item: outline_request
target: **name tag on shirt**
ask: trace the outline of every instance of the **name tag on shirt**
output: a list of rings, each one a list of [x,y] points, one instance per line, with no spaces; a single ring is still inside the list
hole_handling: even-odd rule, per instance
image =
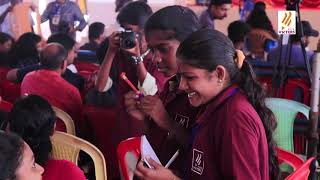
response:
[[[52,24],[55,25],[59,25],[60,21],[60,17],[62,16],[59,15],[54,15],[52,19]]]

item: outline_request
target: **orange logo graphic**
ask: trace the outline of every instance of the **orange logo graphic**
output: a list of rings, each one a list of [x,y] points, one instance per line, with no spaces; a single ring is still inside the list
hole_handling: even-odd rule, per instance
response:
[[[291,19],[292,14],[289,10],[289,12],[286,12],[283,18],[281,24],[282,22],[281,26],[282,24],[282,30],[289,26],[290,26],[291,22],[292,22]]]

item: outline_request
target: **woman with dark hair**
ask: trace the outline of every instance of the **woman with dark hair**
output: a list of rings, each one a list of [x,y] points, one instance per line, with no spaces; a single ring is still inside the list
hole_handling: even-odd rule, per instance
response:
[[[10,35],[6,33],[0,32],[0,66],[8,66],[9,64],[9,60],[8,53],[10,50],[14,42],[14,40]]]
[[[44,170],[41,166],[36,163],[33,156],[33,153],[28,145],[19,137],[15,135],[11,134],[7,134],[1,131],[0,132],[0,180],[42,180],[42,174]]]
[[[14,45],[9,53],[10,57],[10,66],[13,68],[20,68],[24,67],[28,65],[33,65],[39,63],[39,53],[38,49],[40,49],[42,45],[42,41],[41,37],[33,33],[29,32],[20,36],[16,43]]]
[[[157,95],[152,96],[148,95],[141,97],[134,92],[126,93],[125,100],[127,111],[132,116],[140,120],[145,120],[145,133],[152,146],[162,163],[167,163],[179,148],[180,154],[170,167],[180,176],[182,175],[186,142],[186,138],[191,131],[191,128],[195,121],[195,118],[198,113],[198,109],[189,105],[187,94],[178,90],[178,80],[176,76],[178,68],[175,54],[180,43],[193,32],[199,29],[200,25],[197,17],[192,10],[186,7],[178,6],[170,6],[159,10],[148,19],[145,27],[146,39],[149,47],[154,52],[154,61],[157,62],[159,71],[169,78],[162,91],[159,96]]]
[[[179,78],[180,80],[179,89],[188,93],[189,103],[195,107],[202,107],[202,111],[192,129],[192,134],[190,138],[189,154],[184,178],[192,180],[211,179],[261,179],[268,180],[277,178],[279,172],[275,149],[275,144],[273,140],[273,131],[276,127],[276,122],[272,112],[265,106],[265,91],[255,78],[254,72],[248,62],[244,61],[245,57],[241,51],[234,49],[232,42],[224,35],[218,31],[207,29],[203,29],[194,33],[181,43],[177,51],[177,56],[179,64]],[[136,175],[145,179],[162,179],[165,177],[173,179],[179,179],[164,168],[153,161],[149,159],[149,163],[156,168],[152,170],[145,168],[141,162],[137,165]]]
[[[29,146],[30,146],[34,153],[35,161],[44,167],[45,171],[43,177],[44,180],[49,179],[57,179],[61,180],[63,179],[70,180],[74,179],[79,180],[85,179],[83,173],[77,166],[70,162],[65,160],[56,160],[50,159],[50,154],[52,150],[52,144],[50,138],[54,132],[56,120],[56,116],[50,104],[44,99],[39,96],[35,95],[30,95],[15,102],[11,111],[9,114],[9,118],[8,128],[10,132],[13,132],[22,137]],[[69,173],[62,173],[67,172]]]

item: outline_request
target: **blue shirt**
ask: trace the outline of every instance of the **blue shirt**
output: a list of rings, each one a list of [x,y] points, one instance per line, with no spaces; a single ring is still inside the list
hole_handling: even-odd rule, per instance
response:
[[[76,3],[69,1],[71,0],[66,0],[64,4],[61,5],[55,1],[48,4],[47,8],[46,8],[41,17],[41,22],[44,22],[48,20],[50,21],[50,29],[52,34],[53,34],[58,32],[58,24],[53,24],[53,20],[56,15],[60,16],[60,18],[59,22],[63,21],[69,24],[69,26],[74,27],[74,23],[75,21],[79,21],[80,23],[78,27],[76,28],[81,31],[84,29],[87,24],[79,7]]]
[[[202,28],[209,27],[213,29],[215,29],[214,24],[214,18],[212,17],[211,16],[208,9],[205,10],[200,14],[199,19],[200,24]]]
[[[302,51],[300,44],[292,44],[291,57],[291,59],[289,65],[300,66],[305,66],[305,64]],[[274,49],[269,52],[267,60],[270,62],[276,62],[280,55],[280,45],[279,47]],[[282,48],[282,54],[281,63],[284,63],[286,58],[287,51],[289,51],[289,49],[288,45],[283,45]],[[313,54],[315,54],[311,51],[306,51],[307,58],[310,60],[310,64],[312,62]],[[287,58],[289,58],[289,54],[288,53]]]

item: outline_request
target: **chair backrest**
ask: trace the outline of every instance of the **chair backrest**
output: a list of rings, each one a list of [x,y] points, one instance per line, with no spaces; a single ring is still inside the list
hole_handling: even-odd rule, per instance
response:
[[[75,127],[74,122],[70,116],[65,112],[62,110],[58,108],[53,106],[53,110],[55,111],[57,118],[61,120],[64,123],[66,130],[67,133],[72,135],[76,135]]]
[[[302,158],[295,154],[291,152],[284,150],[280,148],[277,148],[277,150],[278,160],[279,164],[285,163],[290,165],[293,169],[294,171],[299,168],[303,165],[304,161]]]
[[[278,146],[288,151],[293,152],[294,152],[293,141],[293,127],[295,118],[298,113],[301,113],[309,119],[309,111],[311,109],[307,106],[301,103],[294,101],[285,99],[277,98],[267,98],[266,100],[266,104],[269,109],[273,112],[277,120],[278,125],[276,130],[275,131],[275,136],[274,136]]]
[[[132,180],[134,175],[134,171],[139,160],[141,152],[140,151],[141,137],[134,137],[123,141],[118,145],[117,150],[117,155],[119,163],[119,167],[122,180]]]
[[[12,103],[17,99],[20,97],[20,92],[21,84],[19,83],[14,83],[7,80],[4,80],[1,84],[1,91],[2,89],[1,95],[3,98],[4,99]]]
[[[311,157],[313,158],[309,158],[301,167],[296,170],[291,174],[288,177],[287,176],[285,180],[308,180],[308,177],[310,173],[310,167],[311,163],[315,160],[315,157]]]
[[[84,140],[69,134],[57,131],[56,131],[52,137],[51,139],[53,146],[51,156],[52,159],[62,160],[60,159],[68,160],[76,164],[77,164],[78,159],[80,150],[81,150],[87,153],[92,159],[94,163],[96,180],[106,180],[107,178],[107,173],[105,160],[103,155],[100,151],[100,150],[90,143]]]

